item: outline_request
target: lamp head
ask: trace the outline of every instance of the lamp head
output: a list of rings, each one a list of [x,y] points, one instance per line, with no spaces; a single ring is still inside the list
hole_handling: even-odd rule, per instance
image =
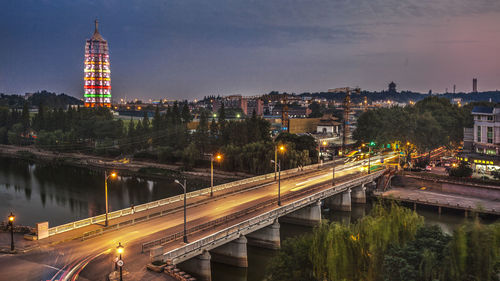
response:
[[[10,223],[14,222],[15,218],[15,215],[11,212],[8,218]]]
[[[221,154],[217,154],[216,157],[216,159],[220,161],[222,159],[222,155]]]
[[[281,152],[284,152],[285,150],[285,148],[282,144],[279,148]]]
[[[110,174],[111,178],[115,178],[117,176],[116,172],[113,172]]]
[[[121,244],[121,242],[119,242],[119,245],[117,247],[117,252],[118,254],[122,254],[124,252],[124,248]]]
[[[328,142],[324,141],[322,142],[323,146],[326,146],[328,144],[326,143]]]
[[[180,184],[180,183],[177,179],[173,181],[176,182],[174,183]]]

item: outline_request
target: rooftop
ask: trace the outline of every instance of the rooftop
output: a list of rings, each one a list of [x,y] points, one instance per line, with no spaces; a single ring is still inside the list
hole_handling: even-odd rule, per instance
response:
[[[492,114],[494,113],[494,107],[477,106],[475,106],[472,110],[473,115],[475,113]]]

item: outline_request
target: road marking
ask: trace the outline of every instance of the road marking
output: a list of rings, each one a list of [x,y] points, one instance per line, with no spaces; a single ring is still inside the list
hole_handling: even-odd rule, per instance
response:
[[[41,265],[58,271],[58,272],[63,269],[60,268],[57,268],[53,266],[45,264],[43,264]]]

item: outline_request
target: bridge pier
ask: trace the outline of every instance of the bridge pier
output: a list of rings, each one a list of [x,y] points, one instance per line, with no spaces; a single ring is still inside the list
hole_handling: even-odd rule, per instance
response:
[[[280,225],[277,219],[276,219],[273,224],[246,235],[249,245],[275,250],[280,248]]]
[[[204,251],[203,253],[193,258],[183,262],[178,265],[178,267],[196,277],[197,277],[197,280],[204,281],[211,281],[211,265],[210,267],[211,256],[208,251]]]
[[[351,211],[351,190],[349,189],[344,192],[331,197],[327,198],[324,200],[325,204],[329,206],[332,210],[347,211],[347,212]]]
[[[321,201],[317,201],[311,205],[305,207],[289,214],[281,218],[282,221],[288,223],[309,226],[315,226],[321,222]]]
[[[237,267],[248,267],[247,248],[247,238],[242,234],[239,238],[228,243],[220,246],[211,250],[211,254],[214,262],[217,262]]]
[[[365,204],[366,202],[366,188],[364,184],[360,186],[353,189],[351,193],[351,199],[352,203]]]

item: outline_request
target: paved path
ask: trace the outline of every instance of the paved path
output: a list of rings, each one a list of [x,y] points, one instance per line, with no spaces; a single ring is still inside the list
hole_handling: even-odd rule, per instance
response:
[[[472,211],[482,210],[480,212],[500,215],[500,201],[477,198],[460,195],[448,194],[431,191],[427,191],[418,189],[404,188],[393,188],[381,194],[382,197],[396,199],[407,202],[414,202],[418,204],[430,205]]]

